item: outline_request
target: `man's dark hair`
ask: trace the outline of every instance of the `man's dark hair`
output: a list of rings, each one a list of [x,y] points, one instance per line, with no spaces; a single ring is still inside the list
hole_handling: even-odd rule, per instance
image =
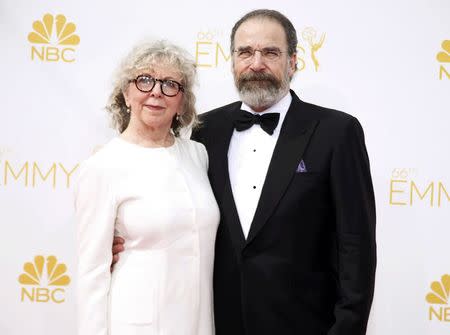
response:
[[[232,29],[230,39],[230,48],[232,53],[235,47],[234,42],[235,34],[240,25],[246,21],[254,18],[267,19],[272,20],[279,23],[283,27],[286,37],[288,48],[288,52],[289,56],[295,54],[298,42],[296,30],[290,20],[285,16],[279,12],[275,10],[263,9],[259,9],[250,12],[244,15],[241,19],[237,21]]]

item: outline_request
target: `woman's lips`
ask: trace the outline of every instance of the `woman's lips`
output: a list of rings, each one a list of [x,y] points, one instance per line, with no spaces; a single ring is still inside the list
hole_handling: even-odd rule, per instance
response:
[[[150,109],[156,110],[160,110],[164,109],[164,107],[159,105],[155,105],[145,104],[144,106]]]

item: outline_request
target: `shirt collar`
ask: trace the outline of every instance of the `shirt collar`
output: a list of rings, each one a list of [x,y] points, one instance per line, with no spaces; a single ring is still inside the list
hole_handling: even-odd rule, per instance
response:
[[[264,111],[259,113],[256,112],[251,109],[248,105],[243,102],[242,101],[241,109],[250,112],[254,114],[258,114],[260,115],[268,113],[279,113],[280,115],[279,121],[277,126],[274,131],[274,134],[278,134],[280,130],[283,123],[285,117],[290,106],[292,101],[292,97],[290,92],[288,92],[283,98],[273,105]]]

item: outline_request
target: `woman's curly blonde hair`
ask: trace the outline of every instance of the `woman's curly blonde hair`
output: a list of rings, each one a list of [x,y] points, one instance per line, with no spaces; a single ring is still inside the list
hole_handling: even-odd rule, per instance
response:
[[[179,117],[173,119],[171,128],[175,136],[179,136],[180,129],[184,127],[194,127],[198,125],[198,119],[195,107],[196,98],[193,92],[193,87],[196,80],[196,67],[195,63],[187,52],[182,48],[163,40],[158,41],[144,42],[134,47],[132,50],[122,62],[117,70],[115,75],[112,94],[111,92],[106,108],[111,115],[113,125],[121,134],[127,127],[130,120],[130,116],[123,92],[127,90],[129,84],[143,71],[148,71],[161,64],[167,65],[174,68],[182,77],[181,82],[184,88],[182,110],[178,112]]]

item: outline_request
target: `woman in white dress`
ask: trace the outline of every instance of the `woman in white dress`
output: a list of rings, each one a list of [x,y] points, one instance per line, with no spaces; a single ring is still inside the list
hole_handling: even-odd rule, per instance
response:
[[[196,72],[194,63],[182,49],[166,42],[161,41],[138,45],[119,67],[116,83],[107,108],[120,135],[109,142],[81,165],[75,195],[78,248],[78,335],[214,335],[212,280],[215,236],[219,220],[219,211],[207,178],[208,158],[203,144],[179,137],[179,130],[196,124],[195,99],[192,90]],[[111,247],[114,235],[124,237],[126,248],[110,274]]]

